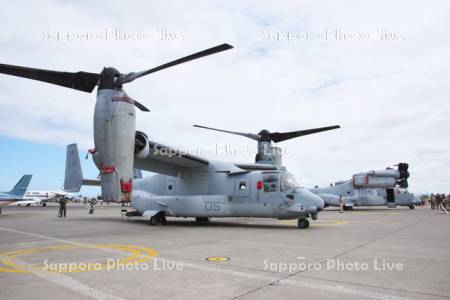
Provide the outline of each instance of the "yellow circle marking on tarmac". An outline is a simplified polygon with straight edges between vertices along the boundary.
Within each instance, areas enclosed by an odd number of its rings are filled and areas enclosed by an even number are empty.
[[[221,262],[228,261],[231,259],[228,257],[210,257],[206,258],[207,261],[216,262]]]
[[[150,248],[128,245],[106,244],[86,244],[82,245],[63,245],[43,247],[26,249],[2,253],[0,253],[0,263],[4,265],[0,267],[0,272],[15,273],[32,273],[29,269],[44,270],[49,272],[64,273],[72,273],[104,270],[107,264],[105,263],[97,263],[95,268],[91,267],[95,264],[79,262],[78,265],[83,264],[83,268],[76,266],[71,266],[68,270],[67,268],[60,270],[47,270],[45,265],[41,264],[19,264],[14,261],[18,256],[22,256],[47,252],[52,251],[62,251],[86,249],[108,249],[123,252],[130,254],[127,257],[115,260],[117,264],[137,264],[145,262],[152,259],[157,255],[156,251]],[[96,267],[100,265],[100,269]]]
[[[322,221],[312,222],[311,221],[311,225],[316,226],[325,226],[344,225],[349,224],[349,221],[341,220],[320,220]],[[280,223],[288,225],[295,224],[297,224],[298,220],[280,220]]]

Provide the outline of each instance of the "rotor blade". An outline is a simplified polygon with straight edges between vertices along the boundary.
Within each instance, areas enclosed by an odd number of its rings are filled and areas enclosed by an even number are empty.
[[[17,66],[12,65],[0,64],[0,73],[36,80],[53,84],[86,92],[92,92],[99,80],[100,74],[95,73],[81,72],[72,73],[68,72],[64,72]]]
[[[154,68],[139,72],[133,72],[125,75],[119,78],[119,83],[124,84],[132,81],[136,79],[161,70],[183,63],[196,59],[227,50],[234,48],[228,44],[222,44],[190,55],[173,61],[159,66]]]
[[[298,137],[302,136],[316,133],[324,131],[336,129],[340,128],[339,124],[334,126],[324,127],[297,131],[280,133],[278,132],[270,133],[270,138],[275,142],[279,142]]]
[[[133,100],[134,103],[136,107],[140,109],[142,111],[146,112],[150,112],[150,110],[142,104],[139,102],[135,100]]]
[[[195,127],[212,130],[228,133],[242,136],[255,140],[259,140],[259,135],[254,134],[250,133],[245,133],[230,131],[225,130],[217,129],[214,128],[197,125],[192,125]]]

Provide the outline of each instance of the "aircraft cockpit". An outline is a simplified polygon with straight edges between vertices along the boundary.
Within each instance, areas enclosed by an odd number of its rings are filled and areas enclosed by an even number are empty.
[[[263,172],[262,175],[264,192],[276,192],[283,191],[300,187],[300,186],[296,181],[292,174],[287,172],[275,171],[276,172],[270,171],[272,172]]]

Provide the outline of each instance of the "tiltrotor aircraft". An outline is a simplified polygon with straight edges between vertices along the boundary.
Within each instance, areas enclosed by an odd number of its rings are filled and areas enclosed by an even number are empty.
[[[407,191],[408,184],[407,180],[409,176],[408,169],[408,164],[399,162],[397,170],[392,168],[388,168],[384,170],[375,170],[354,174],[350,180],[338,182],[329,187],[317,187],[309,190],[324,199],[325,206],[339,206],[339,197],[342,196],[344,203],[344,208],[348,210],[352,210],[354,206],[385,206],[389,207],[406,206],[413,210],[418,201],[417,197]]]
[[[104,68],[101,73],[78,72],[74,73],[62,72],[0,64],[0,73],[42,81],[90,93],[98,84],[97,99],[94,114],[94,139],[95,147],[89,151],[100,172],[100,182],[103,199],[107,201],[130,202],[132,196],[132,206],[153,224],[164,223],[166,216],[196,217],[199,222],[210,217],[243,216],[289,218],[299,218],[298,226],[303,229],[309,226],[308,217],[315,219],[324,204],[322,199],[305,189],[299,188],[292,176],[281,165],[281,155],[279,162],[271,163],[270,150],[259,151],[255,164],[239,164],[213,161],[180,152],[174,149],[150,141],[145,133],[135,130],[135,106],[144,111],[149,111],[146,107],[128,96],[123,89],[123,85],[143,76],[195,59],[230,49],[231,45],[223,44],[142,72],[123,74],[113,68]],[[334,127],[284,133],[261,132],[257,138],[260,145],[270,146],[270,139],[275,141],[281,137],[280,141],[293,137],[336,128]],[[133,168],[150,171],[160,174],[149,178],[135,181],[135,188],[133,192]],[[83,183],[83,179],[73,174],[69,174],[66,190],[71,193],[74,182]],[[84,181],[91,184],[96,181]]]
[[[142,216],[153,225],[166,224],[166,216],[185,217],[195,217],[197,222],[208,222],[211,217],[266,217],[284,219],[298,219],[298,228],[309,228],[308,218],[317,219],[318,213],[324,206],[323,200],[306,189],[299,186],[292,175],[281,164],[281,156],[277,148],[271,147],[271,140],[281,141],[300,136],[337,128],[339,126],[334,126],[284,133],[271,133],[263,130],[264,134],[252,135],[260,143],[265,143],[266,147],[258,147],[255,164],[215,161],[184,153],[169,147],[161,145],[149,140],[143,132],[136,132],[135,167],[140,169],[160,173],[144,179],[135,179],[131,204],[137,211],[127,213],[127,216]],[[66,170],[64,189],[69,192],[79,192],[81,185],[95,185],[95,180],[83,179],[76,143],[67,147]]]

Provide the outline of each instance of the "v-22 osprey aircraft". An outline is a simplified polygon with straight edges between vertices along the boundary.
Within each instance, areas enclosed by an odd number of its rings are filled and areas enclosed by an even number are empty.
[[[0,64],[0,73],[36,80],[90,93],[98,86],[96,104],[94,112],[94,147],[90,152],[99,171],[103,199],[107,201],[130,202],[137,212],[150,220],[151,224],[163,224],[166,216],[196,217],[199,222],[210,217],[241,216],[288,218],[298,218],[298,228],[305,228],[309,226],[308,217],[315,218],[324,205],[323,200],[307,190],[299,187],[288,172],[277,164],[263,163],[269,152],[259,153],[255,164],[239,164],[213,161],[180,152],[174,149],[150,141],[145,133],[134,130],[136,126],[135,106],[144,111],[150,111],[144,105],[128,96],[123,88],[124,85],[155,72],[196,59],[231,49],[232,45],[222,44],[144,71],[123,74],[113,67],[104,68],[100,73],[78,72],[64,72],[10,65]],[[278,136],[289,138],[315,132],[305,131],[271,134],[266,130],[254,136],[260,147],[271,143],[269,139],[276,140]],[[154,172],[159,174],[148,179],[136,180],[133,191],[133,168]],[[84,180],[70,173],[68,179],[78,179],[78,184]],[[71,193],[73,185],[68,183],[66,190]]]
[[[319,212],[324,208],[324,201],[306,189],[299,186],[292,175],[281,164],[281,156],[279,148],[258,147],[257,162],[253,164],[209,160],[181,152],[172,148],[149,141],[146,135],[138,132],[136,136],[135,166],[140,169],[160,173],[147,178],[134,180],[131,204],[136,211],[127,212],[127,216],[142,216],[149,221],[151,225],[166,224],[166,216],[183,217],[194,217],[197,222],[208,222],[211,217],[263,217],[283,219],[298,219],[298,229],[309,228],[309,217],[316,221]],[[77,145],[72,143],[67,149],[64,190],[71,192],[78,192],[82,185],[96,185],[95,179],[83,179]],[[270,133],[265,131],[266,137],[261,140],[261,135],[255,135],[260,143],[270,143],[274,139],[280,141],[304,135],[337,128],[339,126],[333,126],[286,133]]]
[[[409,174],[408,169],[409,165],[406,163],[399,163],[397,169],[389,168],[382,170],[375,170],[354,174],[350,180],[338,182],[329,187],[317,187],[309,190],[324,199],[325,206],[339,206],[339,197],[342,196],[344,203],[344,209],[348,210],[352,210],[354,206],[386,206],[392,208],[398,206],[407,206],[412,210],[419,201],[415,195],[407,191]]]

